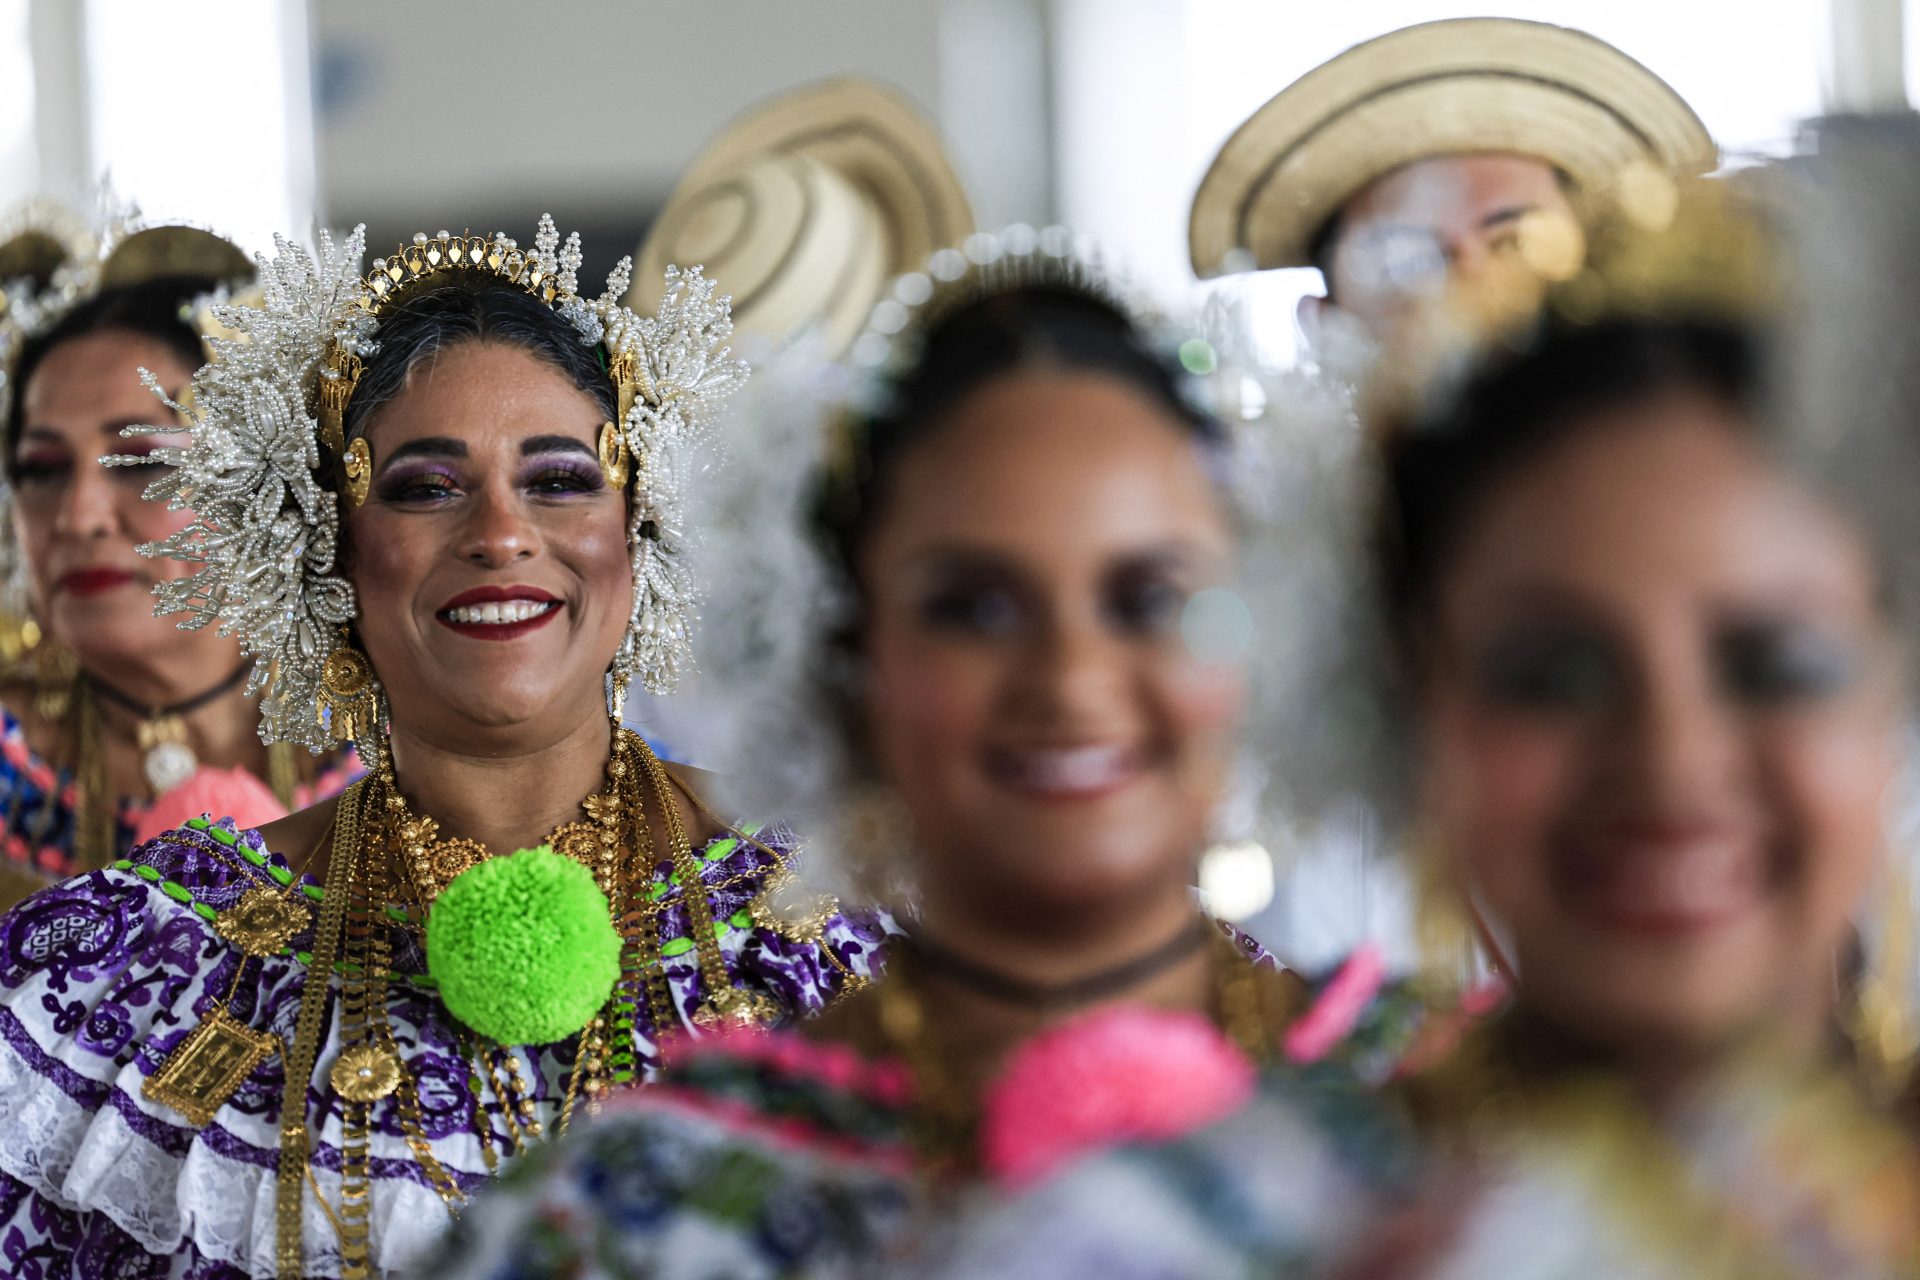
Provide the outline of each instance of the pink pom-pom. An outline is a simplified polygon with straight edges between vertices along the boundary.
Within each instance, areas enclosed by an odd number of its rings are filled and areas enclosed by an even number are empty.
[[[1287,1028],[1284,1044],[1286,1058],[1297,1064],[1307,1064],[1324,1058],[1352,1029],[1383,983],[1386,971],[1383,958],[1377,946],[1366,944],[1355,950],[1325,987],[1313,1006]]]
[[[134,823],[134,840],[137,845],[183,825],[188,819],[202,816],[231,817],[240,830],[255,828],[287,816],[287,811],[270,789],[250,772],[242,769],[201,767],[183,783],[159,796]]]
[[[1169,1141],[1225,1117],[1247,1101],[1254,1089],[1255,1071],[1248,1059],[1206,1019],[1195,1014],[1116,1005],[1076,1018],[1038,1034],[1015,1051],[982,1102],[981,1157],[985,1170],[1011,1188],[1032,1185],[1081,1155],[1125,1141]]]

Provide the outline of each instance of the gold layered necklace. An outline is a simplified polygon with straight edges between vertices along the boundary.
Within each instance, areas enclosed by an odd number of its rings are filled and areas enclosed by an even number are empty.
[[[455,876],[493,854],[475,841],[442,837],[435,819],[412,812],[387,764],[346,791],[336,813],[334,846],[307,981],[324,983],[337,961],[341,977],[339,1037],[342,1048],[327,1081],[339,1101],[344,1134],[338,1208],[320,1201],[340,1240],[344,1280],[370,1277],[368,1144],[374,1104],[391,1096],[406,1141],[431,1185],[453,1212],[466,1198],[457,1181],[438,1159],[422,1127],[417,1082],[398,1051],[387,1011],[394,926],[418,930],[435,899]],[[672,894],[653,896],[656,862],[646,804],[649,794],[668,838],[671,882],[678,882],[705,1000],[693,1019],[698,1025],[763,1022],[775,1011],[769,998],[734,988],[723,961],[710,899],[664,767],[640,736],[620,727],[616,731],[604,789],[582,802],[588,818],[562,824],[548,839],[555,852],[587,866],[606,895],[622,942],[620,977],[606,1006],[584,1029],[563,1092],[556,1132],[564,1132],[578,1105],[638,1076],[634,1036],[643,1003],[657,1052],[680,1024],[661,952]],[[303,999],[287,1062],[278,1186],[277,1258],[283,1276],[303,1274],[301,1204],[311,1176],[304,1099],[325,1032],[324,999]],[[476,1042],[472,1048],[473,1120],[489,1170],[494,1166],[491,1125],[480,1105],[482,1075],[502,1100],[508,1136],[516,1153],[545,1134],[513,1048]]]

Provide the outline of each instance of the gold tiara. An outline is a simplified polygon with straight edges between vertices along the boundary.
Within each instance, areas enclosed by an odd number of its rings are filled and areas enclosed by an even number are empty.
[[[581,259],[577,232],[561,245],[550,219],[543,218],[532,253],[522,250],[514,240],[497,231],[490,237],[441,231],[431,237],[419,232],[387,257],[374,259],[351,305],[377,321],[407,295],[449,273],[479,275],[514,285],[549,307],[567,314],[586,334],[591,324],[582,322],[587,308],[577,293],[576,273]],[[353,340],[330,342],[314,391],[313,406],[322,442],[339,455],[344,447],[344,415],[363,370],[363,360]],[[644,371],[630,351],[620,351],[609,361],[609,374],[618,389],[620,421],[624,421],[635,400],[650,392]]]

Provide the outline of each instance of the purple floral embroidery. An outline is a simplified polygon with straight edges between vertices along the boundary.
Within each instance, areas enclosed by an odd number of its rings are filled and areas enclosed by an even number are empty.
[[[206,1255],[203,1246],[246,1254],[254,1245],[246,1214],[274,1173],[284,1066],[277,1055],[260,1064],[204,1130],[140,1094],[140,1085],[231,990],[231,1016],[290,1041],[309,974],[291,955],[245,961],[193,910],[134,873],[111,870],[84,875],[36,896],[0,919],[0,1245],[10,1275],[238,1277],[260,1259]],[[756,844],[728,839],[707,846],[702,867],[734,984],[765,992],[794,1015],[825,1007],[852,974],[868,976],[885,929],[877,918],[836,916],[822,945],[802,944],[759,930],[741,915],[776,860]],[[476,1100],[467,1037],[428,990],[406,979],[425,968],[410,935],[395,932],[397,981],[390,988],[389,1021],[418,1090],[422,1127],[451,1176],[470,1189],[487,1177],[479,1142],[505,1157],[515,1148],[504,1102],[486,1079]],[[267,866],[289,875],[284,862],[224,819],[214,830],[177,829],[134,852],[132,861],[218,910],[259,886],[281,887]],[[417,1253],[443,1229],[446,1215],[405,1139],[394,1097],[372,1108],[369,1159],[375,1222]],[[59,1207],[66,1170],[88,1143],[119,1151],[154,1172],[135,1192],[107,1177],[92,1180],[144,1203]],[[563,1096],[571,1044],[513,1049],[538,1116],[551,1127]],[[324,1177],[340,1169],[341,1117],[324,1083],[331,1051],[324,1051],[306,1098],[314,1169]],[[696,958],[686,953],[665,962],[675,1002],[688,1016],[706,998]],[[178,1221],[186,1236],[172,1252],[151,1253],[114,1221]],[[9,1106],[35,1106],[31,1121],[53,1132],[43,1151],[8,1145]],[[686,913],[663,865],[655,883],[664,894],[668,931],[685,929]],[[329,1241],[308,1239],[313,1275],[338,1264]],[[657,1059],[644,1009],[635,1050],[649,1070]],[[189,1154],[200,1171],[192,1181],[176,1181]],[[791,839],[777,832],[761,838],[782,849]],[[233,1230],[198,1234],[222,1221]]]

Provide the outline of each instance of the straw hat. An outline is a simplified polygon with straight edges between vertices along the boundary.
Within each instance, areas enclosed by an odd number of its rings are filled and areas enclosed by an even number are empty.
[[[101,265],[99,283],[104,288],[126,286],[170,276],[204,276],[220,281],[252,279],[255,269],[252,259],[234,243],[212,232],[186,225],[166,225],[137,230],[113,246]]]
[[[904,98],[886,86],[855,78],[832,78],[763,103],[733,123],[693,162],[636,253],[635,285],[627,304],[643,308],[656,304],[667,263],[700,264],[732,296],[735,327],[779,342],[808,327],[817,327],[827,348],[837,353],[857,336],[882,288],[894,275],[917,268],[936,250],[962,241],[974,228],[970,205],[934,127]]]
[[[1465,18],[1409,26],[1354,47],[1308,73],[1269,100],[1228,139],[1200,184],[1190,215],[1190,253],[1194,269],[1203,279],[1233,270],[1309,266],[1312,242],[1333,215],[1362,188],[1395,168],[1427,157],[1474,152],[1513,152],[1548,160],[1586,191],[1598,191],[1635,163],[1674,173],[1701,174],[1717,164],[1717,151],[1701,120],[1668,84],[1617,48],[1582,32],[1538,22],[1504,18]]]

